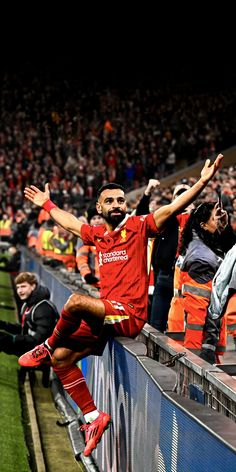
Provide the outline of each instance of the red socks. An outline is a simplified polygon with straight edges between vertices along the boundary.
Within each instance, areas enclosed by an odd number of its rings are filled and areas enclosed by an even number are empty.
[[[82,371],[75,365],[71,365],[73,366],[69,366],[62,368],[55,368],[54,366],[54,371],[62,383],[64,388],[78,406],[84,415],[91,412],[91,411],[96,410],[96,407],[89,391],[84,377],[83,376]]]
[[[81,321],[81,318],[79,317],[79,313],[73,314],[66,312],[63,308],[61,314],[61,315],[53,331],[53,334],[49,337],[47,341],[49,345],[52,349],[53,350],[55,349],[57,345],[59,340],[65,336],[69,336],[70,335],[78,329]]]

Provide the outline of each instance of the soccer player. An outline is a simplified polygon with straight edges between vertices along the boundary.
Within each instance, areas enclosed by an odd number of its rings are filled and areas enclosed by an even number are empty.
[[[71,214],[57,207],[50,199],[49,183],[45,185],[44,192],[32,185],[25,188],[25,195],[27,199],[48,211],[50,215],[56,222],[75,235],[80,236],[85,244],[95,245],[98,253],[101,282],[101,298],[99,299],[77,293],[72,294],[64,306],[59,320],[50,338],[43,344],[28,352],[19,359],[19,364],[25,366],[37,366],[51,358],[52,365],[64,388],[77,404],[82,412],[85,420],[84,430],[86,446],[83,454],[88,457],[96,446],[110,421],[110,415],[97,410],[89,391],[81,371],[75,363],[79,360],[91,354],[98,355],[102,353],[109,336],[128,336],[134,338],[139,334],[147,319],[148,292],[147,243],[149,237],[153,237],[164,228],[166,222],[172,215],[177,214],[195,200],[219,168],[223,155],[219,154],[212,166],[208,158],[201,172],[201,177],[192,187],[170,203],[145,216],[130,216],[126,214],[127,209],[123,186],[113,183],[105,185],[98,191],[96,208],[99,214],[103,216],[105,224],[97,227],[84,224]]]

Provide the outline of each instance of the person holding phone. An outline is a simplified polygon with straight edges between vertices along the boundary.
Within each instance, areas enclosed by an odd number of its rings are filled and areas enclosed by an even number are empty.
[[[183,261],[181,267],[181,292],[183,297],[182,302],[185,314],[185,329],[184,346],[196,354],[199,355],[209,362],[214,362],[216,354],[222,356],[226,349],[226,333],[225,324],[221,326],[220,337],[215,353],[211,350],[202,352],[202,346],[204,342],[205,334],[205,325],[212,287],[212,280],[226,253],[236,241],[236,237],[233,232],[231,227],[228,223],[228,214],[220,205],[218,200],[216,204],[209,202],[204,202],[198,205],[196,209],[192,211],[183,231],[180,253],[183,257]],[[205,345],[204,349],[208,350]]]

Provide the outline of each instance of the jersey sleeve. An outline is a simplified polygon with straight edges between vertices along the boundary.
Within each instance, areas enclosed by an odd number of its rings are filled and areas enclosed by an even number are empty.
[[[85,245],[94,245],[94,232],[93,227],[87,224],[83,224],[81,228],[81,237]]]
[[[144,216],[145,220],[146,227],[147,231],[147,236],[151,238],[157,236],[157,234],[160,234],[160,232],[157,227],[155,222],[153,214],[152,213]]]

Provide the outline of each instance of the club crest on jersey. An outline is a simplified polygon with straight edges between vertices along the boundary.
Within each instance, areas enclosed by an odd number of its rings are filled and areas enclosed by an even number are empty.
[[[119,242],[126,242],[126,229],[123,229],[121,232],[121,241]]]

